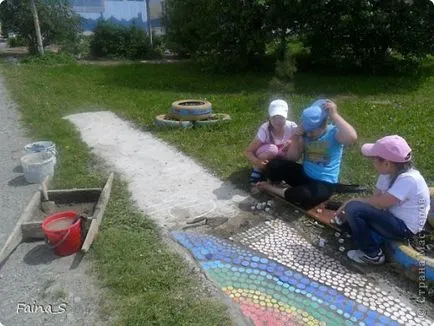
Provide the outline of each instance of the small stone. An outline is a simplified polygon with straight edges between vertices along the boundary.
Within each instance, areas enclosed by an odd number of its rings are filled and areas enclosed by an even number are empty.
[[[294,210],[294,211],[297,215],[299,212],[299,210]]]
[[[256,206],[254,205],[252,206],[251,207],[252,212],[253,211],[256,210]]]
[[[340,248],[339,246],[339,251],[342,252],[343,252],[345,251],[345,247],[341,246]]]
[[[267,212],[271,211],[270,210],[270,207],[266,207],[265,210]]]
[[[319,238],[319,240],[318,244],[320,247],[324,247],[327,242],[325,239],[321,238]]]
[[[323,211],[322,209],[317,209],[317,211],[316,209],[317,213],[321,214]]]
[[[274,204],[272,200],[268,200],[267,203],[267,204],[269,207],[273,207],[273,203]]]
[[[343,244],[345,240],[343,238],[339,238],[338,241],[340,244]]]

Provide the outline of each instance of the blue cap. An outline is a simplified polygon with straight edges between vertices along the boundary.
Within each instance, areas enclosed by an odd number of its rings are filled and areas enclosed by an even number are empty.
[[[301,122],[303,128],[305,132],[310,132],[315,129],[320,127],[324,121],[328,116],[328,111],[323,107],[326,102],[324,99],[315,101],[311,106],[302,111]]]

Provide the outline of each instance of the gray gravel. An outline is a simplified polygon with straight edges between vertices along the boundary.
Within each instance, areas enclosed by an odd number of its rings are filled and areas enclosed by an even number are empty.
[[[106,325],[107,321],[102,320],[99,313],[100,302],[102,294],[89,274],[89,263],[85,258],[75,267],[77,257],[73,256],[58,258],[42,242],[22,243],[0,269],[0,324],[5,326],[38,325]],[[19,168],[19,161],[23,153],[23,146],[32,141],[25,137],[24,131],[20,125],[20,120],[16,107],[7,95],[4,80],[0,75],[0,114],[1,118],[0,127],[0,161],[1,165],[0,176],[1,205],[0,216],[0,249],[4,245],[17,220],[33,194],[38,189],[38,185],[26,183]]]

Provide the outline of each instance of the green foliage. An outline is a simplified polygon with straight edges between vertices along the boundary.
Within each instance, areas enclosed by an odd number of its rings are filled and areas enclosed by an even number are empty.
[[[283,60],[288,40],[296,36],[303,41],[307,49],[302,55],[303,65],[307,62],[309,56],[311,64],[332,67],[356,67],[360,69],[374,71],[383,66],[390,68],[401,67],[402,61],[411,62],[418,62],[428,54],[434,53],[434,3],[430,0],[259,0],[254,1],[234,0],[167,0],[164,22],[167,30],[168,47],[179,54],[193,57],[207,68],[233,71],[254,66],[257,62],[257,56],[263,55],[266,43],[275,43],[277,59]],[[397,56],[401,59],[398,66],[392,58]]]
[[[139,59],[150,58],[158,56],[157,52],[153,52],[149,38],[143,29],[141,29],[134,25],[129,27],[124,27],[120,25],[114,24],[104,21],[100,21],[94,31],[94,34],[90,46],[92,55],[96,57],[126,58],[131,59]]]
[[[37,8],[43,42],[44,46],[56,43],[62,47],[70,48],[78,42],[78,35],[81,30],[80,17],[73,12],[69,0],[35,0]],[[3,1],[0,5],[0,19],[3,29],[8,32],[13,32],[26,40],[30,53],[37,53],[37,44],[33,17],[30,8],[29,2],[20,0]]]
[[[15,47],[27,46],[27,40],[20,36],[14,36],[12,37],[8,37],[7,42],[8,46],[12,48]]]
[[[264,14],[265,8],[254,1],[234,0],[167,0],[164,21],[166,29],[168,45],[170,49],[183,55],[193,56],[205,69],[223,71],[237,71],[253,66],[256,62],[257,57],[263,55],[265,49],[266,33],[264,26]]]
[[[70,54],[66,52],[55,53],[53,52],[47,51],[43,56],[37,55],[32,55],[22,60],[23,65],[24,64],[39,65],[49,65],[70,64],[74,64],[76,63],[76,59]]]
[[[315,62],[323,65],[344,66],[353,66],[364,68],[376,69],[387,63],[392,53],[398,53],[408,59],[420,59],[434,51],[434,4],[429,0],[336,0],[332,1],[318,0],[303,0],[303,11],[304,21],[305,28],[302,36],[306,46],[310,48],[312,57]]]
[[[294,87],[293,80],[294,82],[294,76],[297,70],[294,58],[288,51],[285,51],[284,58],[283,60],[278,60],[276,64],[275,72],[275,76],[271,80],[269,84],[269,88],[271,92],[275,95],[279,95],[280,97],[284,97],[289,95],[293,91]]]

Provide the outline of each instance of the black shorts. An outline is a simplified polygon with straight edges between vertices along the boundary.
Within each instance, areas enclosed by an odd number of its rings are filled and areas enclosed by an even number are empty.
[[[272,182],[285,181],[290,186],[285,192],[285,199],[298,206],[305,209],[309,209],[329,199],[336,190],[336,184],[320,181],[309,177],[305,173],[302,165],[282,158],[275,158],[268,163],[264,172],[265,176]]]

